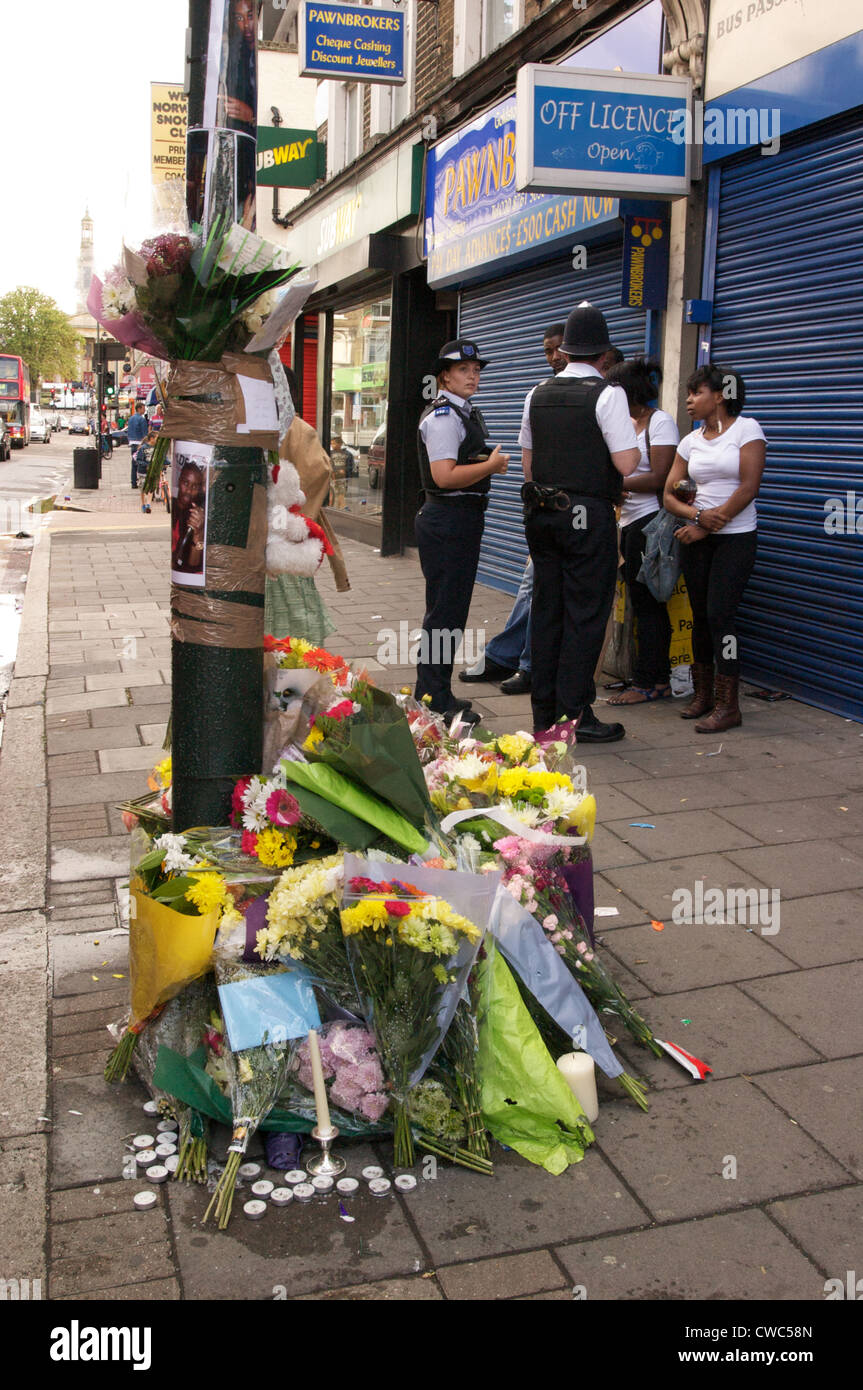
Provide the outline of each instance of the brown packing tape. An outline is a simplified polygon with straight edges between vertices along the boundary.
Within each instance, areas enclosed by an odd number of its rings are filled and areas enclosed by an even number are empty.
[[[245,423],[245,405],[242,390],[237,377],[241,374],[260,380],[271,380],[268,364],[260,359],[228,353],[221,363],[179,361],[174,363],[168,380],[162,433],[168,438],[190,440],[203,444],[271,450],[278,448],[278,431],[255,431],[238,434],[237,425]],[[232,364],[226,369],[225,362]]]
[[[257,483],[253,489],[252,506],[246,548],[209,545],[206,554],[206,580],[208,589],[226,592],[241,591],[264,594],[266,577],[265,556],[267,533],[267,502],[266,487]]]
[[[172,584],[171,599],[171,635],[177,641],[218,648],[251,649],[263,646],[263,623],[264,609],[211,596],[205,591],[186,589]]]

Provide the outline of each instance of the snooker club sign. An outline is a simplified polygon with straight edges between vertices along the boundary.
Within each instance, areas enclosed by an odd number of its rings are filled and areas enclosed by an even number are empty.
[[[690,83],[688,78],[613,73],[528,64],[518,72],[516,91],[516,184],[518,189],[547,193],[597,193],[667,199],[685,196],[689,191],[691,138]]]
[[[349,4],[320,4],[304,0],[299,9],[298,47],[300,58],[300,75],[321,78],[338,78],[350,82],[375,82],[402,85],[405,81],[405,14],[399,9],[378,6],[370,8]]]

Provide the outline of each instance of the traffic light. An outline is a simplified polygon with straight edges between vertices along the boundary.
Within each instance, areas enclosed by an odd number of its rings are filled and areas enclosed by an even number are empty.
[[[116,374],[113,372],[106,372],[105,377],[105,393],[109,398],[115,394],[116,378]]]

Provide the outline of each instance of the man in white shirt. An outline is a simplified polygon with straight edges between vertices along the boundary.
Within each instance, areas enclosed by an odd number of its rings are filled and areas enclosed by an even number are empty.
[[[599,366],[611,347],[605,316],[591,305],[582,304],[569,315],[561,350],[569,362],[563,372],[530,391],[525,403],[521,432],[526,534],[534,569],[531,648],[533,721],[536,732],[546,731],[562,719],[579,720],[577,742],[613,742],[625,736],[622,724],[601,725],[590,707],[596,695],[593,674],[601,651],[615,587],[618,558],[615,506],[623,492],[621,479],[636,470],[640,456],[624,390],[605,383]]]

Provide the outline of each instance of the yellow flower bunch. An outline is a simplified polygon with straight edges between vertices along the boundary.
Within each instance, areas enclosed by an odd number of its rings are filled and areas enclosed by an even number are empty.
[[[232,901],[227,892],[224,878],[217,872],[197,872],[190,875],[193,881],[185,894],[186,899],[194,905],[202,916],[220,908],[228,907]]]
[[[172,758],[169,754],[164,760],[156,765],[154,769],[154,774],[163,790],[171,786],[172,776]]]
[[[292,864],[294,855],[297,845],[296,839],[289,831],[269,828],[258,833],[256,849],[256,853],[259,860],[264,866],[283,868]]]
[[[498,778],[498,790],[502,796],[511,797],[523,790],[529,791],[538,788],[547,792],[556,786],[569,791],[573,790],[571,779],[564,774],[549,772],[545,770],[530,771],[522,766],[501,771]]]
[[[267,912],[268,926],[257,933],[256,942],[257,953],[264,959],[271,960],[277,955],[288,955],[295,959],[303,959],[306,951],[316,949],[315,935],[327,927],[327,913],[336,907],[336,890],[343,861],[341,855],[335,855],[286,870],[269,896]]]
[[[513,763],[522,763],[526,753],[536,747],[534,740],[525,734],[506,734],[499,737],[496,742],[497,749],[503,756]]]
[[[389,923],[389,915],[382,899],[365,899],[341,911],[341,922],[344,935],[353,935],[369,928],[374,931],[386,928]]]

